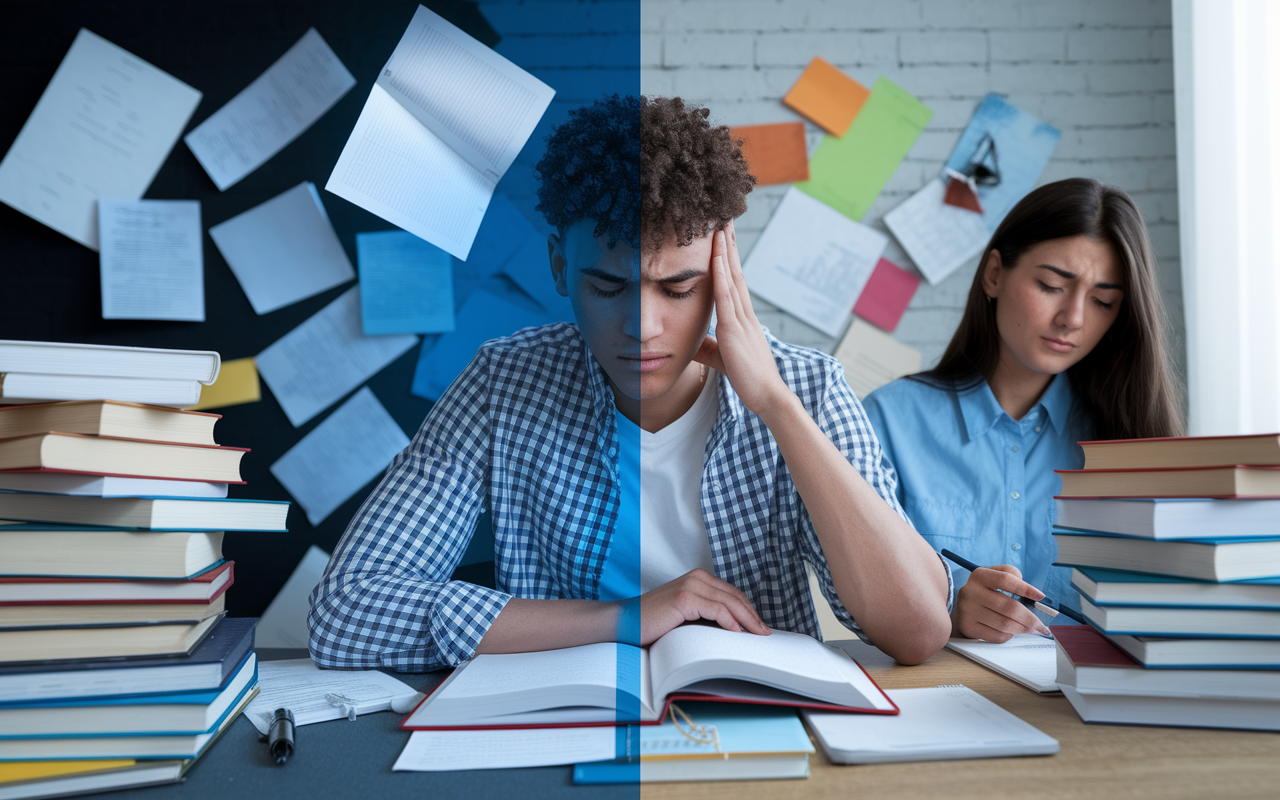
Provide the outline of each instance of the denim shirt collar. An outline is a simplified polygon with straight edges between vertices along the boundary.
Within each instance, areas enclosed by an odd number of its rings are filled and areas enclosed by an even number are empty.
[[[1002,419],[1008,416],[995,397],[987,381],[983,379],[977,386],[961,391],[957,396],[969,441],[973,441],[984,435]],[[1066,431],[1073,398],[1069,379],[1065,372],[1054,376],[1034,408],[1042,409],[1048,420],[1058,431]]]

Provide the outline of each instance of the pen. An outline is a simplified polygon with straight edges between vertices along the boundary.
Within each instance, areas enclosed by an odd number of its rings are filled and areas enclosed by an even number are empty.
[[[292,712],[286,708],[278,708],[274,713],[268,731],[268,745],[270,754],[277,765],[284,765],[295,749],[295,718]]]
[[[1010,593],[1013,598],[1028,608],[1042,611],[1051,617],[1055,617],[1060,613],[1082,624],[1088,624],[1084,617],[1071,609],[1046,597],[1038,602],[1022,596]],[[947,549],[941,549],[941,555],[952,561],[970,572],[977,570],[981,567]]]

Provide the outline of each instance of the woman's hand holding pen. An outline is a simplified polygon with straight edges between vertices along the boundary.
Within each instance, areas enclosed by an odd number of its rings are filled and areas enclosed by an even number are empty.
[[[952,612],[953,629],[956,635],[996,642],[1006,642],[1018,633],[1049,633],[1048,629],[1033,612],[1006,592],[1034,600],[1044,599],[1045,594],[1035,587],[1021,580],[1021,572],[1013,565],[1003,565],[974,569],[965,585],[959,590]]]

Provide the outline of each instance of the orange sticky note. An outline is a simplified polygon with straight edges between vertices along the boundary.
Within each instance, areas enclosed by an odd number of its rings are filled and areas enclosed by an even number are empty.
[[[804,126],[801,122],[782,123],[731,127],[731,135],[736,140],[742,140],[741,149],[751,174],[755,177],[758,185],[770,185],[809,180],[809,171]]]
[[[815,57],[783,99],[784,103],[833,135],[842,136],[850,126],[870,94],[868,89],[820,57]]]

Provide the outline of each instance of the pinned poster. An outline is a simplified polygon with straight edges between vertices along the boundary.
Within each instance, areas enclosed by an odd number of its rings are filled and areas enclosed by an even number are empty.
[[[781,184],[807,180],[810,176],[804,123],[799,122],[782,123],[731,127],[730,133],[734,140],[742,140],[741,151],[758,186]]]
[[[838,137],[845,134],[867,101],[871,91],[822,58],[815,56],[797,81],[783,98],[783,103],[821,127],[829,133]]]
[[[862,398],[877,388],[901,377],[920,371],[923,355],[917,350],[899,342],[891,336],[862,320],[855,318],[834,354],[844,368],[846,379],[858,398]]]
[[[930,120],[933,112],[892,81],[882,77],[876,81],[870,96],[844,137],[826,136],[810,162],[811,180],[795,184],[797,188],[854,220],[861,220]]]
[[[888,332],[895,330],[919,285],[920,279],[886,259],[881,257],[853,309],[854,314]]]

